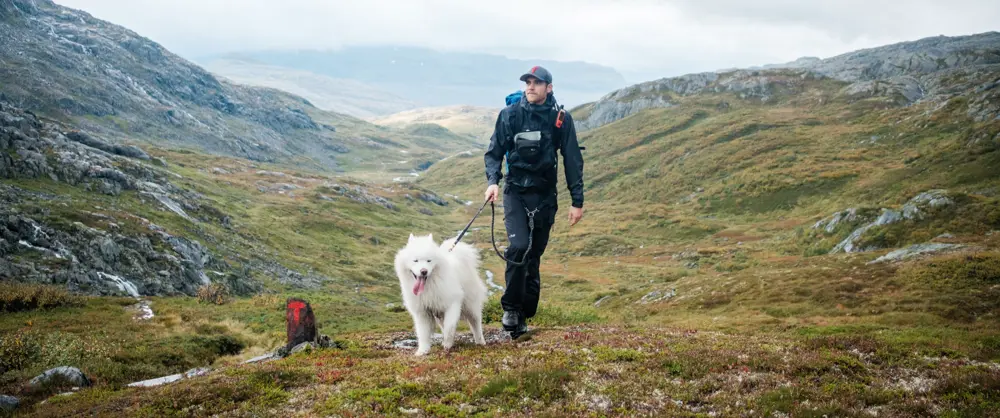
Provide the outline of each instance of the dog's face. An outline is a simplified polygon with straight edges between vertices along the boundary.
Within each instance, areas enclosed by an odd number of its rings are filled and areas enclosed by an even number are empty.
[[[427,281],[433,273],[437,265],[438,252],[439,248],[434,242],[432,235],[416,237],[411,234],[405,250],[403,259],[407,269],[414,279],[416,283],[414,284],[413,293],[418,296],[423,291]]]

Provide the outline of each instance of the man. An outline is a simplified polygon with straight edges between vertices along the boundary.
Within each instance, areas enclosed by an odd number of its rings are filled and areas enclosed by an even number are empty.
[[[496,201],[499,194],[499,180],[504,177],[501,171],[501,163],[506,157],[508,167],[503,201],[505,226],[508,234],[508,246],[503,257],[507,260],[505,276],[507,286],[500,302],[504,311],[502,322],[504,328],[514,339],[527,332],[527,320],[536,314],[540,293],[539,261],[546,248],[557,210],[557,152],[562,154],[567,187],[571,196],[571,207],[568,212],[570,225],[575,225],[583,216],[583,162],[571,115],[559,108],[552,93],[552,75],[546,69],[536,66],[519,78],[525,83],[524,94],[519,101],[502,109],[496,122],[495,129],[484,157],[488,187],[485,194],[487,201]]]

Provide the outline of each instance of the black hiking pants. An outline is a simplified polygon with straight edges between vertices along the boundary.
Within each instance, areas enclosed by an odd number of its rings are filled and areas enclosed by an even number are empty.
[[[540,294],[540,277],[539,273],[540,259],[546,248],[558,208],[556,193],[547,193],[519,192],[508,187],[504,189],[504,222],[508,238],[508,244],[504,257],[508,260],[505,272],[506,288],[501,300],[501,306],[506,311],[520,312],[524,318],[532,318],[537,310]],[[534,216],[534,228],[529,251],[529,226],[528,211],[537,210]],[[521,262],[528,250],[527,261],[519,267],[510,261]]]

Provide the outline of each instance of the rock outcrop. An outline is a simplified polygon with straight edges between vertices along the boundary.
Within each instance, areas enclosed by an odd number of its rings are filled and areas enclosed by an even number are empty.
[[[20,400],[15,397],[7,395],[0,395],[0,411],[10,413],[17,409],[20,404]]]
[[[0,192],[0,279],[64,285],[72,291],[86,294],[123,296],[196,294],[199,286],[222,280],[237,294],[250,294],[260,290],[261,284],[250,276],[250,268],[272,274],[279,282],[304,287],[314,287],[326,278],[298,273],[268,259],[248,259],[245,267],[234,267],[212,252],[198,239],[172,234],[162,227],[135,214],[98,207],[78,207],[71,196],[48,195],[1,183]],[[143,204],[172,212],[194,225],[207,222],[229,227],[229,217],[205,202],[198,194],[172,184],[172,174],[151,165],[149,156],[139,148],[115,147],[98,137],[81,131],[65,132],[31,114],[0,101],[0,179],[45,179],[74,186],[82,193],[98,193],[115,196],[127,190],[138,194]],[[37,202],[26,210],[18,208],[29,202]],[[66,213],[57,217],[53,212]]]
[[[28,382],[27,387],[32,390],[40,389],[52,385],[62,385],[74,387],[87,387],[91,386],[91,380],[82,372],[78,368],[66,366],[60,366],[46,371],[32,379]]]
[[[828,253],[832,254],[843,252],[847,253],[872,251],[880,248],[865,247],[858,244],[865,233],[874,228],[897,223],[906,220],[920,220],[933,210],[939,208],[953,205],[954,201],[948,196],[946,190],[930,190],[916,196],[898,209],[883,208],[879,210],[851,208],[835,213],[830,216],[815,223],[812,229],[821,229],[828,233],[832,233],[841,225],[848,225],[863,222],[861,226],[855,229]],[[873,220],[874,214],[879,214]]]
[[[867,264],[873,264],[885,262],[890,262],[903,260],[925,254],[937,253],[944,251],[962,248],[963,245],[939,243],[927,243],[923,244],[917,244],[901,249],[893,251],[870,262]]]

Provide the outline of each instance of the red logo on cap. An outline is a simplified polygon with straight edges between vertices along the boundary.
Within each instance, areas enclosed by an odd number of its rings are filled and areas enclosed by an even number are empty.
[[[533,75],[536,72],[539,67],[540,66],[534,66],[530,71]]]

